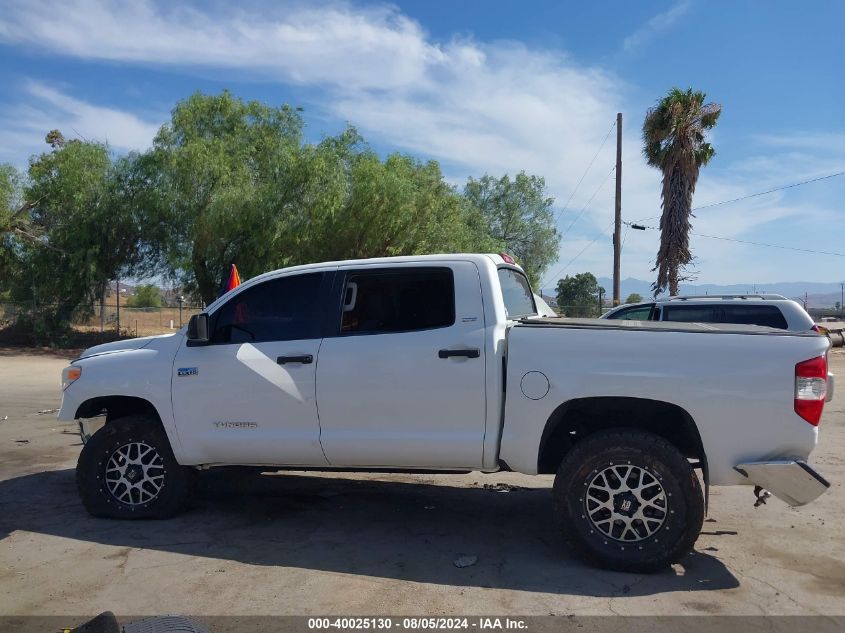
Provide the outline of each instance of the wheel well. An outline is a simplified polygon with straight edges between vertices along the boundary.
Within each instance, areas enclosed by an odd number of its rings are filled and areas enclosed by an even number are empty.
[[[688,413],[676,405],[660,401],[628,397],[596,397],[572,400],[559,406],[548,419],[541,439],[537,470],[541,474],[554,474],[566,452],[579,441],[597,431],[615,428],[633,428],[645,430],[660,436],[670,442],[686,457],[698,461],[707,483],[708,479],[706,457],[696,424]]]
[[[161,419],[156,409],[149,401],[142,398],[130,396],[118,396],[103,396],[90,399],[82,403],[77,410],[75,418],[90,418],[105,414],[107,424],[117,419],[130,415],[148,415],[157,421],[161,425]]]

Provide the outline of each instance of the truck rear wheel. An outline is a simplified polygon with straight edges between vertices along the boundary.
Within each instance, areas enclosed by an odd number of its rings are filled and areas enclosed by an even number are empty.
[[[84,506],[90,514],[97,517],[158,519],[171,517],[178,513],[188,496],[191,472],[177,463],[166,435],[157,420],[144,416],[128,416],[108,423],[91,437],[81,451],[76,470],[77,488]]]
[[[642,573],[658,571],[679,560],[692,549],[701,529],[704,516],[704,502],[700,484],[687,459],[671,444],[659,436],[640,430],[613,430],[598,432],[577,443],[567,454],[559,467],[554,484],[554,509],[565,537],[577,554],[591,564],[616,570]]]

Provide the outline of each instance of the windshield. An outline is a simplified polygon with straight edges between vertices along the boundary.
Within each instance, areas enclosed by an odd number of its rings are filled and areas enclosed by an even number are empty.
[[[515,269],[507,268],[498,268],[498,274],[503,296],[507,319],[517,319],[527,316],[536,316],[537,312],[532,291],[525,275]]]

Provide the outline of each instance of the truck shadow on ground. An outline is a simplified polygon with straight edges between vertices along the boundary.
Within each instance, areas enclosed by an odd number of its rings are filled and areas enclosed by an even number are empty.
[[[687,556],[677,568],[646,576],[596,570],[583,564],[564,546],[554,526],[549,489],[515,489],[504,492],[447,485],[448,475],[424,475],[409,481],[347,479],[300,474],[286,474],[227,477],[213,472],[204,473],[190,507],[182,515],[167,521],[119,521],[90,518],[78,502],[73,469],[35,473],[0,482],[0,537],[22,530],[113,546],[139,548],[267,566],[282,566],[447,585],[482,587],[561,594],[598,596],[647,595],[673,591],[704,591],[738,587],[738,581],[719,560],[701,551]],[[478,556],[477,564],[458,569],[452,562],[461,555]]]

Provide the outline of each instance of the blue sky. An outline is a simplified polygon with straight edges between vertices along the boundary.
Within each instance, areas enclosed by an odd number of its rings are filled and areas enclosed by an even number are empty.
[[[175,102],[196,90],[215,92],[227,87],[241,97],[303,106],[309,139],[316,140],[352,122],[379,152],[401,151],[440,161],[449,180],[459,185],[470,175],[512,173],[522,169],[545,177],[564,234],[559,263],[550,269],[545,287],[558,275],[590,270],[600,277],[611,272],[610,222],[613,210],[613,135],[603,147],[579,188],[575,187],[606,135],[618,110],[624,113],[623,216],[631,222],[659,214],[659,174],[641,161],[639,131],[646,109],[673,85],[702,89],[725,109],[712,139],[718,154],[699,182],[694,205],[699,206],[845,170],[845,124],[841,121],[845,94],[845,50],[841,38],[845,3],[815,2],[812,9],[795,2],[564,2],[422,1],[391,3],[333,2],[157,3],[151,0],[117,3],[83,0],[56,2],[1,0],[0,15],[0,159],[24,167],[28,156],[43,149],[43,135],[50,129],[106,141],[117,152],[146,148]],[[792,280],[837,281],[845,277],[845,258],[752,246],[703,237],[713,235],[845,254],[844,176],[740,202],[701,210],[694,221],[693,246],[700,283],[762,283]],[[651,230],[626,232],[623,253],[623,275],[649,279],[659,235]]]

